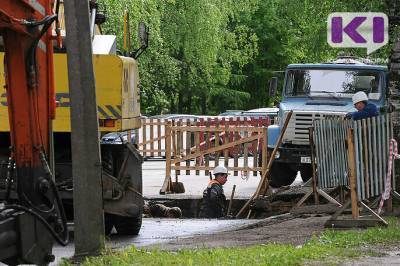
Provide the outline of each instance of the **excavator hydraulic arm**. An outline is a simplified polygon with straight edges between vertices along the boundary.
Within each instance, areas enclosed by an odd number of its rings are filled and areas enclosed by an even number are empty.
[[[0,41],[5,52],[4,64],[11,139],[10,155],[7,170],[0,173],[5,175],[6,199],[0,207],[0,261],[7,264],[27,263],[40,265],[49,263],[55,258],[52,254],[53,239],[64,245],[68,243],[68,234],[65,216],[60,199],[57,192],[52,172],[49,166],[51,126],[51,121],[55,116],[55,101],[53,67],[53,42],[56,38],[52,36],[52,27],[57,19],[57,9],[58,3],[53,0],[0,0]],[[16,193],[17,199],[9,197],[10,193]]]

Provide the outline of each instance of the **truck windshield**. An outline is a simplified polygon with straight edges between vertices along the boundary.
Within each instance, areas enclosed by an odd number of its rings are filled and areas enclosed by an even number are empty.
[[[312,98],[315,97],[327,97],[336,99],[341,98],[351,98],[353,94],[359,91],[363,91],[367,93],[370,99],[377,100],[380,98],[381,92],[380,72],[371,70],[321,69],[296,69],[292,70],[288,70],[285,88],[285,96],[308,96]]]

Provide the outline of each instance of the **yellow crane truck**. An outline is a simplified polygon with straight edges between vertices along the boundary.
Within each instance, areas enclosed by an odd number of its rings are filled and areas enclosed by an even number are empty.
[[[127,56],[117,55],[116,44],[116,36],[96,34],[99,30],[98,25],[105,20],[104,13],[100,12],[98,5],[95,1],[90,1],[93,47],[93,62],[95,77],[100,137],[106,133],[128,131],[140,128],[140,92],[137,56],[147,48],[148,28],[141,23],[139,34],[141,47]],[[102,176],[105,220],[105,230],[108,235],[114,226],[119,234],[134,235],[138,234],[141,226],[143,208],[142,185],[142,158],[133,144],[128,141],[117,144],[111,144],[101,143],[101,153],[103,168]],[[53,129],[54,157],[53,168],[56,183],[62,199],[68,218],[73,220],[73,199],[72,195],[73,185],[71,155],[71,138],[70,105],[68,81],[67,55],[64,48],[54,54],[55,85],[57,106],[56,111],[56,118],[53,122]],[[6,196],[5,179],[13,166],[9,160],[10,150],[10,141],[6,92],[5,88],[3,64],[0,64],[0,181],[0,198],[4,200]],[[63,28],[63,9],[61,5],[59,17],[62,35],[65,36]],[[0,52],[0,60],[3,60],[4,53]]]

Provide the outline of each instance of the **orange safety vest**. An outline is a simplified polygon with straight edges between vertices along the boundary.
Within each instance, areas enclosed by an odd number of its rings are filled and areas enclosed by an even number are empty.
[[[208,184],[207,188],[211,188],[213,184],[220,184],[217,180],[213,179],[214,180],[210,180]]]

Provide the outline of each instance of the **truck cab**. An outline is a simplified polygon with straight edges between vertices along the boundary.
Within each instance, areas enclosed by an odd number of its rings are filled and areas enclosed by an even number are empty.
[[[372,65],[351,59],[340,59],[331,63],[311,64],[292,64],[287,67],[282,92],[282,99],[279,105],[278,118],[278,123],[268,127],[268,150],[274,149],[289,110],[293,113],[272,166],[270,174],[270,185],[274,187],[290,185],[300,170],[303,181],[307,181],[312,175],[311,158],[309,143],[309,128],[313,126],[313,121],[317,119],[324,119],[330,117],[343,118],[347,113],[358,111],[353,107],[352,97],[356,92],[363,91],[368,95],[369,101],[376,105],[380,112],[387,110],[387,68],[384,66]]]

